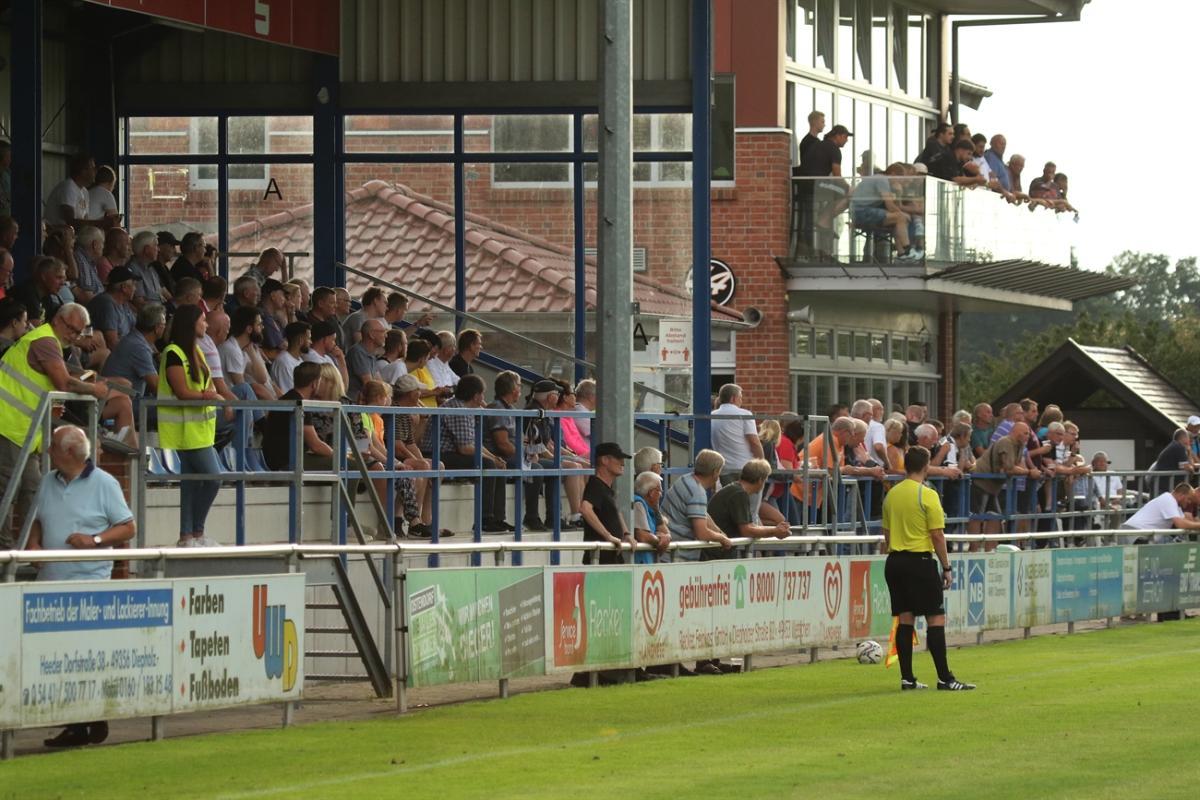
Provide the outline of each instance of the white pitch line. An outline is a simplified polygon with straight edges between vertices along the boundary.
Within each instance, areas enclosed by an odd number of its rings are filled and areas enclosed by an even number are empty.
[[[800,703],[732,716],[649,727],[611,735],[550,744],[471,754],[426,763],[358,773],[285,786],[220,795],[217,800],[240,800],[292,793],[388,777],[394,777],[494,759],[529,755],[565,749],[600,745],[614,741],[670,733],[680,729],[751,720],[793,713],[799,710],[824,708],[867,701],[874,702],[878,700],[879,694],[860,694],[816,703]],[[1006,676],[994,681],[999,683],[1042,678],[1051,675],[1098,669],[1096,663],[1086,663],[1077,665]],[[1200,654],[1199,647],[1163,653],[1147,653],[1121,659],[1104,661],[1100,666],[1121,665],[1156,658],[1169,658]]]

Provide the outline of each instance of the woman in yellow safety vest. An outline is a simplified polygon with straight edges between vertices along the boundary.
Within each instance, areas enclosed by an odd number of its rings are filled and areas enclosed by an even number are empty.
[[[220,400],[220,394],[213,388],[210,369],[196,342],[206,334],[207,323],[201,307],[181,306],[176,312],[159,366],[158,398],[182,400]],[[178,452],[182,474],[219,475],[221,469],[215,448],[216,408],[208,405],[187,407],[159,406],[158,411],[159,446]],[[185,480],[180,483],[180,547],[216,546],[220,544],[205,536],[205,520],[220,488],[220,480]]]

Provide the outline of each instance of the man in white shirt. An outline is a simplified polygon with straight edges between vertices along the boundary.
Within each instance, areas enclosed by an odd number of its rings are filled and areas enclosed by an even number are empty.
[[[116,174],[112,168],[106,165],[96,169],[95,182],[88,191],[89,199],[89,209],[87,217],[91,219],[103,219],[107,217],[119,217],[117,205],[113,192],[116,181]],[[114,224],[118,221],[114,219]]]
[[[427,365],[435,383],[435,387],[455,387],[460,379],[449,366],[449,362],[457,352],[457,339],[451,331],[440,331],[437,335],[439,346],[430,358]]]
[[[751,411],[742,408],[743,394],[741,387],[736,384],[725,384],[720,388],[718,397],[719,405],[715,411],[711,426],[712,447],[725,458],[724,472],[739,472],[748,460],[764,458],[764,452]],[[744,419],[718,418],[723,416],[728,417],[738,416]]]
[[[855,401],[851,407],[850,416],[863,421],[867,424],[867,432],[864,442],[864,448],[869,459],[877,466],[887,466],[887,461],[886,446],[887,448],[886,435],[882,423],[875,419],[873,406],[870,400],[863,399]]]
[[[1150,531],[1171,529],[1190,530],[1200,530],[1200,521],[1185,513],[1194,509],[1197,502],[1196,494],[1188,484],[1182,483],[1175,486],[1171,492],[1165,492],[1147,503],[1120,526],[1122,530],[1143,531]],[[1146,543],[1146,537],[1122,537],[1128,540],[1121,544],[1131,544]],[[1169,540],[1166,534],[1157,534],[1153,536],[1154,543],[1163,543]]]
[[[96,172],[94,160],[90,156],[81,153],[74,156],[69,163],[69,176],[54,187],[47,198],[45,206],[45,221],[48,226],[71,225],[77,229],[85,225],[93,225],[103,228],[111,227],[116,217],[89,218],[91,203],[88,188],[94,183]]]
[[[391,385],[395,385],[399,378],[407,374],[407,368],[403,360],[407,349],[407,337],[404,331],[399,329],[393,329],[387,332],[384,345],[384,351],[381,357],[378,371],[380,379]]]
[[[294,388],[294,370],[304,359],[310,348],[311,342],[311,327],[307,322],[297,321],[288,324],[284,330],[286,348],[280,351],[272,363],[270,373],[271,380],[283,395]]]

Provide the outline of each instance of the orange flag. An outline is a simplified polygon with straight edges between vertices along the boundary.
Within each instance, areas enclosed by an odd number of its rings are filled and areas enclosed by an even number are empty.
[[[885,659],[885,668],[890,668],[894,662],[898,660],[898,652],[896,646],[896,636],[899,623],[899,617],[893,615],[891,631],[889,639],[889,646],[887,655]],[[913,637],[913,642],[914,646],[920,644],[914,626]]]

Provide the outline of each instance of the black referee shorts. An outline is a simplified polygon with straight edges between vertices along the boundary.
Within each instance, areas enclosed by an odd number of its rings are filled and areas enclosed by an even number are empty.
[[[939,563],[932,553],[893,551],[887,557],[885,564],[885,579],[889,590],[892,614],[911,613],[917,616],[945,615],[941,571]]]

